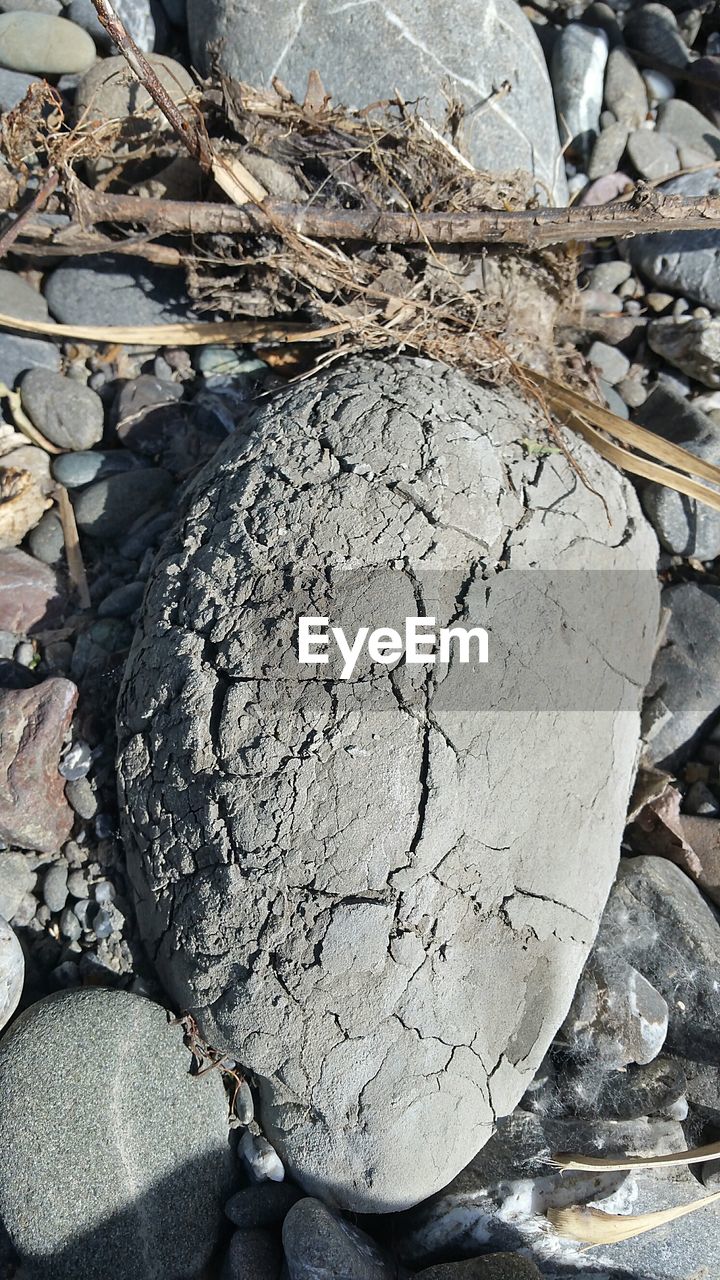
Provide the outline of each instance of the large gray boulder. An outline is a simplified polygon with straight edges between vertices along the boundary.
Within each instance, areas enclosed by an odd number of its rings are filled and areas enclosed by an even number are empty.
[[[262,1122],[305,1189],[356,1210],[387,1210],[412,1204],[446,1183],[488,1139],[496,1117],[512,1111],[565,1015],[615,872],[638,739],[638,700],[648,676],[657,624],[656,544],[629,483],[583,443],[572,441],[585,483],[560,453],[540,457],[527,439],[543,430],[537,413],[508,390],[478,387],[458,373],[428,361],[356,359],[267,401],[200,475],[154,569],[121,695],[119,773],[128,863],[137,898],[140,928],[177,1004],[194,1010],[207,1037],[261,1077]],[[338,665],[300,666],[296,649],[299,616],[328,616],[352,638],[358,625],[404,627],[406,617],[482,624],[490,633],[488,665],[388,666],[363,658],[350,679],[341,679]]]
[[[190,1074],[191,1059],[179,1025],[170,1026],[164,1008],[126,992],[87,989],[60,993],[28,1008],[0,1041],[0,1219],[23,1264],[22,1275],[33,1280],[198,1280],[221,1235],[223,1201],[230,1186],[231,1170],[226,1097],[219,1071],[199,1078]]]
[[[515,0],[398,0],[386,5],[377,0],[343,3],[329,0],[276,0],[269,6],[262,0],[188,0],[188,17],[193,64],[207,73],[216,49],[221,70],[249,84],[269,86],[276,75],[302,102],[310,70],[316,69],[335,102],[357,109],[400,93],[408,103],[418,101],[422,113],[444,127],[451,99],[460,103],[462,117],[456,142],[479,170],[502,173],[523,169],[537,177],[547,202],[565,203],[567,196],[564,166],[560,150],[553,97],[543,52],[530,23]]]

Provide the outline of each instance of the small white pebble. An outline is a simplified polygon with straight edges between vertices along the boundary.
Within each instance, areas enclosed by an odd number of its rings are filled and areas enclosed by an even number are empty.
[[[240,1143],[240,1152],[254,1177],[259,1181],[269,1180],[276,1182],[283,1182],[285,1175],[284,1167],[273,1146],[261,1135],[255,1136],[246,1128]]]

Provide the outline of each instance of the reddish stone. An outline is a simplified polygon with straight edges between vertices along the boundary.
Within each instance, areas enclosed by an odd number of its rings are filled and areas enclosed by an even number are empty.
[[[46,853],[56,852],[69,836],[74,820],[73,812],[65,798],[64,781],[58,770],[63,741],[71,722],[78,695],[77,687],[70,681],[60,678],[52,678],[30,689],[0,690],[0,837],[9,844]]]
[[[15,549],[0,551],[0,630],[26,634],[56,624],[62,611],[62,601],[56,576],[52,569],[21,550]]]

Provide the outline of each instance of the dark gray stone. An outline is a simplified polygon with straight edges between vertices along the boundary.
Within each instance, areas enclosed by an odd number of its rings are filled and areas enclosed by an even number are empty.
[[[58,372],[61,367],[61,358],[57,347],[51,343],[43,340],[30,338],[5,331],[0,334],[0,381],[12,389],[21,375],[29,369],[40,368]]]
[[[533,1262],[516,1254],[495,1254],[461,1262],[439,1264],[423,1270],[417,1274],[416,1280],[540,1280],[540,1273]]]
[[[646,1064],[653,1060],[663,1047],[668,1025],[668,1010],[666,1002],[656,989],[627,961],[600,953],[597,947],[583,973],[566,1020],[558,1033],[557,1040],[577,1054],[590,1058],[606,1068],[620,1069],[631,1063]]]
[[[696,1061],[716,1061],[720,1050],[720,992],[716,978],[720,959],[720,915],[680,867],[663,858],[646,856],[621,860],[618,879],[610,895],[596,943],[596,952],[623,958],[643,973],[667,1002],[669,1018],[665,1052]]]
[[[657,287],[671,290],[706,306],[715,311],[720,311],[720,237],[715,229],[701,232],[672,232],[667,235],[636,236],[628,242],[631,261],[644,277]],[[720,175],[714,170],[707,169],[696,173],[689,173],[663,184],[661,192],[687,196],[720,195]]]
[[[150,468],[111,476],[107,479],[96,481],[80,491],[73,501],[78,527],[85,533],[95,538],[115,539],[124,535],[135,520],[153,506],[166,503],[173,489],[172,477],[166,471],[156,468]]]
[[[226,1215],[236,1226],[247,1230],[281,1225],[288,1211],[303,1195],[300,1190],[288,1182],[279,1183],[263,1182],[253,1186],[245,1188],[232,1196],[225,1206]]]
[[[178,1007],[192,1007],[207,1038],[258,1077],[263,1128],[294,1178],[348,1208],[380,1211],[421,1198],[449,1178],[488,1136],[493,1117],[514,1107],[564,1017],[615,867],[636,748],[638,687],[646,681],[657,625],[656,545],[628,482],[587,447],[572,443],[592,486],[584,487],[563,458],[546,467],[521,443],[540,423],[534,409],[505,390],[487,391],[432,361],[357,359],[263,402],[199,478],[150,578],[119,708],[121,810],[141,929]],[[520,624],[512,572],[472,585],[478,554],[487,565],[545,569],[572,584],[571,567],[609,570],[594,647],[605,698],[589,735],[557,705],[569,677],[551,694],[552,721],[535,711],[540,658],[508,659],[515,713],[488,721],[478,705],[480,737],[468,739],[468,688],[454,702],[452,677],[429,721],[415,685],[393,672],[352,681],[298,679],[294,611],[316,610],[318,586],[353,561],[379,615],[405,619],[417,609],[413,565],[433,566],[438,616],[455,618],[463,581],[484,617],[512,619],[512,642],[547,634],[537,592]],[[595,572],[587,594],[560,607],[571,631],[598,591]],[[624,569],[632,570],[632,610],[615,596]],[[272,940],[272,962],[258,942],[259,913]],[[542,668],[550,678],[558,663],[553,641]],[[303,567],[293,594],[286,566]],[[583,700],[593,662],[583,654]],[[358,618],[352,600],[339,606],[346,620]],[[527,770],[527,758],[543,758],[543,770]],[[559,788],[548,804],[547,777]]]
[[[279,1234],[257,1229],[236,1231],[233,1236],[220,1275],[220,1280],[280,1280],[283,1258],[283,1252]]]
[[[31,85],[38,82],[35,77],[3,68],[0,68],[0,114],[11,110],[21,102]],[[11,275],[11,272],[3,272],[3,275]]]
[[[20,389],[23,408],[33,423],[52,443],[65,450],[89,450],[102,439],[104,420],[103,404],[98,394],[76,380],[42,369],[30,370],[23,378]]]
[[[141,604],[144,592],[144,582],[131,582],[118,587],[105,596],[98,608],[98,617],[103,618],[108,617],[121,618],[130,617]]]
[[[648,743],[645,754],[650,763],[674,773],[690,757],[702,732],[710,727],[720,712],[720,588],[689,582],[671,586],[663,592],[663,603],[672,612],[664,644],[655,661],[648,689],[651,706],[657,714],[652,717],[660,727]]]
[[[678,148],[687,147],[711,160],[720,158],[720,131],[714,126],[691,104],[679,98],[673,98],[658,107],[657,128],[660,135],[667,138]]]
[[[67,902],[68,890],[67,885],[68,871],[66,863],[58,862],[51,865],[46,873],[42,888],[42,895],[44,903],[52,913],[60,913]]]
[[[631,7],[624,28],[625,41],[629,47],[647,55],[655,62],[668,64],[675,67],[684,68],[689,60],[689,51],[678,26],[677,20],[671,9],[661,4],[652,3]]]
[[[464,118],[456,141],[478,168],[498,172],[520,169],[535,174],[560,204],[566,200],[566,187],[555,122],[552,93],[540,44],[521,8],[508,0],[423,0],[395,0],[391,7],[374,4],[335,4],[328,0],[275,0],[270,10],[264,0],[228,4],[223,0],[188,0],[187,11],[193,65],[206,74],[210,68],[210,47],[218,40],[220,70],[248,83],[268,86],[276,74],[302,102],[310,70],[319,69],[325,87],[336,103],[359,109],[400,92],[408,102],[420,99],[421,111],[442,126],[447,114],[447,91],[464,106]],[[512,90],[499,99],[493,95],[505,80]]]
[[[44,513],[35,529],[29,533],[29,547],[33,557],[48,565],[56,565],[62,560],[64,553],[64,538],[61,521],[56,511],[52,510]]]
[[[106,479],[111,476],[132,471],[138,468],[147,468],[149,464],[126,450],[119,449],[106,452],[98,451],[81,451],[71,454],[65,454],[53,459],[51,466],[54,479],[70,489],[83,487],[95,480]]]
[[[0,1216],[31,1280],[167,1280],[168,1276],[194,1278],[202,1273],[219,1238],[223,1203],[231,1177],[225,1091],[218,1071],[198,1079],[190,1074],[190,1058],[180,1026],[170,1026],[165,1009],[125,992],[87,989],[62,993],[35,1004],[18,1019],[0,1044]]]
[[[720,555],[720,514],[703,503],[699,503],[664,486],[648,483],[641,491],[642,505],[664,548],[672,553],[707,561]],[[720,464],[720,425],[669,387],[659,383],[634,416],[636,422],[707,462]]]
[[[62,323],[74,323],[81,314],[84,323],[92,325],[149,325],[183,321],[193,318],[185,290],[183,273],[136,260],[132,261],[123,255],[101,255],[91,259],[83,258],[70,260],[54,270],[45,282],[45,296],[52,315]]]
[[[329,1210],[321,1201],[311,1198],[300,1199],[289,1211],[283,1223],[282,1239],[287,1265],[291,1280],[325,1280],[329,1276],[343,1277],[343,1280],[395,1280],[396,1268],[368,1235]]]

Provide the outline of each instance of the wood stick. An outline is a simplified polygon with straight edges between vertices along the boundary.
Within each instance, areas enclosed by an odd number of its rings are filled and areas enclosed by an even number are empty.
[[[63,534],[69,575],[77,591],[79,601],[83,610],[92,607],[85,567],[80,546],[77,526],[73,507],[65,487],[57,484],[56,493]]]
[[[204,172],[208,173],[212,170],[213,157],[203,130],[190,120],[185,118],[180,109],[162,84],[148,60],[125,29],[110,0],[92,0],[99,21],[126,60],[132,72],[146,89],[177,135]]]
[[[262,208],[249,204],[238,207],[216,203],[159,200],[93,191],[74,182],[71,196],[80,222],[85,226],[105,222],[140,225],[157,234],[234,234],[269,232],[282,225],[288,231],[318,239],[446,247],[491,244],[517,245],[533,248],[568,242],[681,230],[707,230],[720,226],[720,196],[686,197],[653,193],[637,200],[615,202],[603,206],[548,208],[525,211],[454,212],[409,214],[393,211],[331,209],[268,200]]]
[[[0,260],[4,257],[25,227],[32,219],[34,214],[44,207],[49,197],[58,185],[59,176],[56,170],[51,169],[45,180],[25,207],[16,217],[0,236]]]

